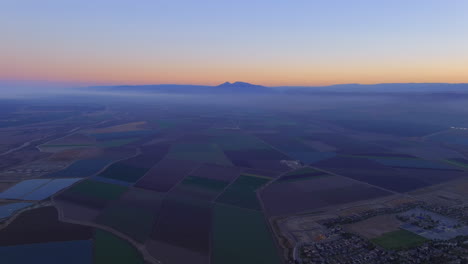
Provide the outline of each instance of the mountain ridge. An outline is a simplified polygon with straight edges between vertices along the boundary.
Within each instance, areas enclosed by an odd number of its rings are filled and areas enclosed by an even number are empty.
[[[468,93],[468,83],[392,83],[368,84],[342,84],[323,86],[278,86],[270,87],[237,81],[233,83],[227,82],[215,86],[201,85],[189,85],[167,84],[145,85],[128,85],[106,86],[94,86],[86,87],[87,90],[102,91],[127,92],[168,93],[188,93],[192,94],[196,93],[229,94],[263,94],[267,93],[298,94],[325,93],[419,93]]]

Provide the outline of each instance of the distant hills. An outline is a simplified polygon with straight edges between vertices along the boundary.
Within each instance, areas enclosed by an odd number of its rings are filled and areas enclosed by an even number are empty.
[[[424,93],[437,92],[468,92],[468,84],[464,83],[457,84],[445,83],[383,83],[379,84],[342,84],[326,86],[306,87],[308,86],[290,86],[276,87],[283,90],[287,90],[291,92],[297,92],[301,93],[306,92],[346,92],[377,93],[387,93],[414,92],[418,93],[422,92]]]
[[[323,94],[330,93],[352,94],[373,93],[383,94],[408,93],[437,93],[435,94],[444,93],[447,97],[451,94],[468,94],[468,84],[430,83],[391,83],[364,85],[362,84],[345,84],[325,86],[289,86],[269,87],[242,82],[226,82],[217,86],[187,85],[164,84],[158,85],[132,85],[110,86],[96,86],[84,88],[87,90],[110,92],[156,93],[183,94],[279,94],[314,94],[319,93]]]
[[[260,85],[255,85],[244,82],[236,82],[234,83],[226,82],[217,86],[188,85],[160,84],[162,85],[134,85],[112,86],[97,86],[85,88],[97,91],[124,92],[135,92],[139,93],[143,92],[148,93],[175,93],[204,94],[220,94],[218,93],[226,94],[239,93],[243,94],[260,93],[269,93],[274,92],[274,90]]]

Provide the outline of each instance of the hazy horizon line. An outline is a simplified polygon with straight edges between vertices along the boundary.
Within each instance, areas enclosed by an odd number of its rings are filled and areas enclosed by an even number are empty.
[[[362,86],[380,85],[387,84],[385,85],[396,84],[394,85],[403,84],[452,84],[450,85],[468,84],[468,82],[387,82],[365,83],[350,82],[326,84],[302,84],[300,85],[296,84],[274,85],[262,85],[264,84],[245,81],[228,81],[215,84],[207,83],[158,83],[140,83],[136,82],[130,83],[98,82],[80,81],[67,81],[45,80],[29,80],[7,79],[0,79],[0,86],[9,85],[32,85],[41,86],[45,85],[60,86],[63,88],[78,88],[82,87],[105,86],[145,86],[168,85],[204,86],[215,87],[228,82],[232,84],[238,82],[240,82],[272,88],[279,87],[323,87],[345,85],[364,85]]]

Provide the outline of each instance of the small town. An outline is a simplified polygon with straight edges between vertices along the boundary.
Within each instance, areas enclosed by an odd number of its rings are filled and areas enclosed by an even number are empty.
[[[321,239],[314,243],[299,245],[296,255],[288,263],[295,264],[330,264],[347,263],[351,264],[374,263],[390,264],[395,263],[421,264],[426,263],[441,263],[461,264],[468,263],[468,237],[466,234],[457,236],[451,239],[445,240],[432,240],[428,239],[416,246],[411,246],[407,248],[389,249],[381,246],[369,240],[358,235],[347,232],[343,227],[344,225],[359,222],[377,216],[397,213],[396,218],[403,222],[407,222],[422,229],[427,230],[438,228],[439,221],[434,219],[428,214],[402,214],[405,212],[423,208],[428,211],[461,220],[456,227],[461,228],[466,224],[468,213],[465,207],[459,208],[444,208],[435,206],[431,206],[421,202],[406,204],[391,209],[387,208],[368,211],[361,214],[348,217],[342,217],[324,220],[321,224],[327,227],[328,232],[324,235],[326,239]]]

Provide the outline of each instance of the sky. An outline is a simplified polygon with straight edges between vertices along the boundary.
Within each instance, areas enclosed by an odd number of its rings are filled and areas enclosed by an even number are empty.
[[[0,80],[39,81],[84,84],[198,84],[213,85],[229,81],[242,81],[271,86],[294,85],[310,86],[349,83],[447,82],[454,83],[468,82],[468,1],[462,0],[226,0],[0,0]]]

